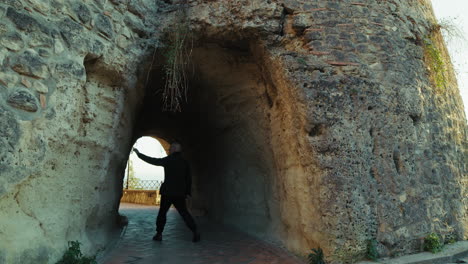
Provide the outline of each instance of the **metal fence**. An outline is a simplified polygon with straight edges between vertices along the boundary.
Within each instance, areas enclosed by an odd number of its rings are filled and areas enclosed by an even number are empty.
[[[159,190],[160,187],[162,183],[162,181],[154,180],[137,180],[139,181],[132,182],[129,187],[125,181],[124,180],[124,184],[123,189],[144,190]]]

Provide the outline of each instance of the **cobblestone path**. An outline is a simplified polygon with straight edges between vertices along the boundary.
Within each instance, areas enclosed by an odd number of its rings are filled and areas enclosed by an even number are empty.
[[[99,261],[104,264],[213,264],[304,264],[299,259],[282,249],[261,241],[241,232],[225,227],[209,223],[207,219],[197,217],[196,220],[200,230],[202,240],[198,243],[191,243],[191,233],[183,222],[175,209],[171,208],[169,212],[162,242],[156,242],[152,240],[155,230],[154,223],[158,208],[153,206],[145,206],[129,204],[121,204],[120,213],[126,215],[129,219],[129,224],[123,235],[112,250]]]

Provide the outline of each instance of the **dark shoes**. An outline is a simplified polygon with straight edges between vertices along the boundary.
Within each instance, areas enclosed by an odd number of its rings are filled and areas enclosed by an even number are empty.
[[[153,236],[153,240],[156,241],[162,241],[162,233],[157,233],[157,234]]]
[[[199,232],[194,232],[193,235],[192,243],[193,242],[195,243],[200,241],[201,237]]]

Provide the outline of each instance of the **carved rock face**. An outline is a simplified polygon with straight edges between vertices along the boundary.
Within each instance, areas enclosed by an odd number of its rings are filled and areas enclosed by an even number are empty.
[[[466,237],[466,198],[467,127],[455,81],[449,77],[443,93],[432,84],[423,40],[432,35],[430,22],[433,18],[429,4],[419,1],[357,3],[345,1],[193,1],[184,14],[179,1],[121,0],[103,1],[6,1],[0,3],[0,149],[0,262],[25,263],[26,259],[52,263],[59,259],[69,240],[79,240],[88,254],[105,245],[114,232],[125,166],[131,146],[138,136],[149,135],[169,141],[180,140],[193,169],[194,185],[194,209],[260,237],[276,240],[298,254],[306,254],[312,248],[321,247],[329,258],[337,262],[350,262],[363,257],[369,240],[375,240],[378,252],[387,255],[415,252],[420,248],[418,240],[430,231]],[[162,111],[162,93],[174,43],[167,36],[180,34],[182,30],[191,32],[194,38],[189,50],[188,96],[179,114]],[[433,44],[444,54],[442,43]]]

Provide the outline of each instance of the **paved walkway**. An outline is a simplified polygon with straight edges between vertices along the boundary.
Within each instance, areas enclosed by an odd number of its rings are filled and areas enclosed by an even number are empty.
[[[127,216],[129,220],[129,224],[124,233],[111,252],[99,262],[106,264],[207,264],[300,264],[304,263],[284,250],[240,232],[229,228],[211,224],[207,219],[197,217],[196,220],[202,235],[199,243],[191,243],[191,233],[183,222],[175,209],[171,208],[168,214],[166,227],[164,233],[162,242],[156,242],[152,240],[155,230],[154,223],[158,208],[153,206],[145,206],[130,204],[121,204],[120,213]]]

